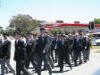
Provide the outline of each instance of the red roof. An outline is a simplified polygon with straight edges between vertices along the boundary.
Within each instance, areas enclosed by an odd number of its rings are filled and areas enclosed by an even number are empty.
[[[56,27],[60,27],[67,26],[83,26],[87,27],[89,25],[87,24],[59,24],[61,25],[57,25]],[[95,24],[95,27],[100,27],[100,25],[99,24]]]

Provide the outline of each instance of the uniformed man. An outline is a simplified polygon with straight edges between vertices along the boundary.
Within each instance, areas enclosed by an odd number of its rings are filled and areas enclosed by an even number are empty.
[[[21,35],[18,33],[16,33],[15,38],[15,52],[14,56],[15,54],[14,59],[16,62],[16,75],[21,75],[21,71],[25,72],[24,73],[24,75],[31,75],[24,66],[26,65],[24,65],[25,63],[25,58],[26,60],[25,56],[26,58],[25,54],[26,56],[25,52],[26,48],[25,50],[25,45],[23,40],[21,39]]]
[[[2,58],[1,60],[2,52],[2,39],[0,37],[0,65],[2,60]]]
[[[65,40],[65,35],[62,34],[61,37],[61,39],[58,43],[58,47],[59,51],[58,49],[59,54],[60,66],[60,72],[64,72],[63,71],[64,59],[65,61],[69,66],[71,70],[72,68],[69,58],[69,45],[67,40]]]
[[[73,48],[74,40],[72,34],[68,34],[69,38],[68,37],[69,45],[69,53],[72,59],[72,62],[74,57],[73,52]]]
[[[85,51],[86,43],[86,39],[84,33],[81,33],[82,46],[82,51],[83,57],[83,61],[86,62],[86,49]]]
[[[55,59],[53,54],[53,59],[56,64],[57,62],[59,67],[59,59],[58,58],[59,56],[57,48],[58,50],[57,46],[58,48],[58,42],[60,39],[59,38],[59,34],[57,33],[54,38],[52,42],[52,47],[51,47],[53,51],[55,54]]]
[[[48,61],[47,52],[48,48],[50,43],[48,37],[45,32],[45,28],[40,28],[41,35],[39,37],[37,41],[36,50],[37,55],[38,54],[37,62],[38,62],[37,68],[36,72],[37,70],[38,75],[41,75],[41,72],[42,60],[46,66],[47,70],[49,70],[49,75],[52,75],[52,71]]]
[[[4,40],[2,44],[2,55],[1,56],[2,60],[1,65],[1,69],[2,75],[5,75],[5,71],[4,73],[5,68],[5,64],[7,64],[7,67],[11,70],[9,71],[13,73],[13,75],[15,75],[15,71],[14,70],[10,64],[10,60],[11,48],[11,43],[8,39],[8,34],[4,34],[4,36],[3,34]]]
[[[49,42],[50,43],[47,51],[48,62],[49,62],[51,67],[54,68],[53,57],[53,50],[51,48],[53,39],[50,35],[49,33],[51,33],[47,30],[44,32],[47,34]],[[44,64],[44,68],[41,70],[46,70],[46,64]]]
[[[86,41],[85,48],[85,61],[86,63],[89,59],[90,51],[91,44],[89,39],[87,35],[86,37]]]
[[[79,64],[82,63],[81,57],[82,45],[82,39],[80,39],[80,35],[78,34],[76,34],[76,38],[74,40],[74,52],[73,50],[74,54],[74,62],[75,66],[79,65],[77,63],[78,57],[79,59]]]
[[[31,53],[32,53],[34,42],[33,36],[32,33],[28,33],[28,36],[26,40],[26,46],[27,58],[25,63],[25,67],[28,69],[30,62],[33,64],[34,67],[33,59],[30,58]]]

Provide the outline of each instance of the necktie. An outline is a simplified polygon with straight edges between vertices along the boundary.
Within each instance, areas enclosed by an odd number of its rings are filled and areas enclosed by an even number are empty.
[[[64,45],[64,40],[62,40],[62,45]]]
[[[16,40],[16,45],[18,45],[18,40]]]

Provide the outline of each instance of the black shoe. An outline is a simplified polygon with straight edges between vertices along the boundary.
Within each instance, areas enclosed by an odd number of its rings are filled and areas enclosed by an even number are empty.
[[[77,63],[75,63],[75,66],[77,66]]]
[[[10,72],[7,70],[6,73],[7,74]]]
[[[61,66],[59,65],[55,66],[57,67]]]
[[[63,68],[62,70],[61,68],[59,72],[63,72]]]
[[[52,75],[52,72],[49,72],[49,75]]]
[[[41,70],[44,71],[48,69],[44,68]]]
[[[72,66],[70,66],[71,71],[72,70]]]

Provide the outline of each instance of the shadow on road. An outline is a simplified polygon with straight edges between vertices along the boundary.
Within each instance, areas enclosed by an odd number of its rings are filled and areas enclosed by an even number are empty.
[[[58,71],[52,71],[52,73],[62,73],[70,71],[71,70],[67,70],[62,72]]]
[[[96,70],[92,75],[100,75],[100,68]]]

